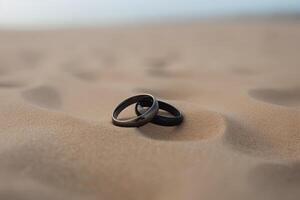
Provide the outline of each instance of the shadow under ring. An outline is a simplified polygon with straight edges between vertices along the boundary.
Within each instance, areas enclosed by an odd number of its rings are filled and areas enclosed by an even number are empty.
[[[124,127],[139,127],[144,125],[152,120],[156,115],[159,109],[159,106],[157,101],[155,97],[149,94],[142,94],[134,96],[133,96],[125,100],[118,105],[113,112],[112,117],[112,123],[117,126]],[[140,101],[141,100],[147,100],[149,103],[148,109],[141,114],[136,117],[131,118],[129,119],[123,119],[125,120],[118,119],[118,115],[126,108],[131,105]]]

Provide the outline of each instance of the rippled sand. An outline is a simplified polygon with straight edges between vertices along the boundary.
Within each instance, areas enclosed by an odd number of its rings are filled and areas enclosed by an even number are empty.
[[[111,28],[40,31],[0,31],[0,199],[93,199],[152,200],[246,199],[293,199],[298,200],[300,196],[300,34],[300,20],[248,21],[230,22],[204,22],[176,25],[160,25]],[[168,128],[149,124],[140,128],[120,128],[112,125],[110,115],[115,106],[126,97],[141,92],[148,92],[172,103],[182,110],[186,120],[181,126]]]

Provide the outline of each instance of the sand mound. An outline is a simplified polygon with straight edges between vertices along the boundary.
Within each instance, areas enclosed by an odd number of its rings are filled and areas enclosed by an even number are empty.
[[[249,95],[256,99],[267,102],[267,103],[271,103],[284,106],[292,107],[296,107],[300,106],[300,88],[293,88],[291,89],[256,89],[249,91]]]
[[[185,117],[184,121],[182,125],[177,127],[162,127],[157,125],[151,124],[139,128],[138,131],[145,136],[153,139],[171,141],[194,141],[212,138],[219,136],[223,134],[226,126],[224,118],[220,114],[202,109],[198,106],[194,104],[188,104],[181,102],[175,101],[170,102],[174,105],[178,105],[179,109],[187,112],[183,113]]]
[[[0,199],[107,199],[142,200],[222,199],[226,200],[281,199],[298,200],[300,196],[298,189],[300,185],[299,176],[300,144],[299,77],[300,27],[297,20],[285,21],[268,21],[205,22],[178,25],[172,24],[116,28],[39,31],[0,31]],[[184,113],[185,121],[180,127],[162,127],[151,124],[138,128],[124,128],[113,126],[111,122],[111,114],[116,105],[125,98],[140,92],[148,92],[171,103]]]
[[[299,189],[300,179],[300,165],[297,161],[296,163],[267,163],[259,165],[249,172],[249,177],[250,183],[259,191],[264,194],[264,198],[273,199],[273,198],[296,199],[296,197],[300,195]]]
[[[23,98],[28,101],[28,102],[38,106],[44,107],[52,109],[59,109],[61,106],[62,105],[62,101],[59,93],[56,89],[49,86],[40,86],[35,88],[27,90],[23,92],[22,93]]]
[[[278,157],[299,159],[300,151],[300,113],[299,111],[271,105],[256,105],[251,110],[252,114],[243,120],[239,119],[233,119],[229,117],[227,121],[227,127],[225,137],[225,141],[230,143],[233,146],[242,151],[258,155]]]

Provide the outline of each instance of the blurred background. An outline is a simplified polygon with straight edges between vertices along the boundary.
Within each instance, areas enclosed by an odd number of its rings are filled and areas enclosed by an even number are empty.
[[[0,0],[0,193],[0,199],[50,200],[81,199],[168,200],[195,199],[250,200],[255,199],[300,200],[300,67],[299,53],[300,49],[300,0],[98,0]],[[125,98],[141,92],[150,93],[160,99],[168,101],[184,113],[185,120],[181,127],[162,127],[149,124],[137,129],[125,129],[114,127],[111,123],[111,112]],[[136,116],[131,106],[128,117]]]
[[[248,16],[275,15],[294,15],[300,12],[300,0],[218,0],[214,1],[206,0],[153,0],[149,1],[131,0],[111,0],[107,1],[101,0],[45,0],[41,1],[37,0],[0,0],[0,28],[39,28],[65,26],[92,25],[108,25],[112,24],[152,22],[186,20],[205,18],[229,16],[231,17],[244,15]]]

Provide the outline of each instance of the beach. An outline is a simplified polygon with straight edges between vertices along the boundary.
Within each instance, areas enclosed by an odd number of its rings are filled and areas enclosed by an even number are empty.
[[[300,198],[300,59],[300,19],[267,20],[255,19],[236,20],[196,21],[188,23],[171,23],[106,27],[66,28],[67,29],[22,31],[4,30],[0,32],[0,199],[101,199],[144,200],[249,199],[296,200]],[[111,113],[122,100],[138,93],[149,93],[179,108],[185,117],[182,125],[175,127],[165,127],[149,124],[139,128],[124,128],[111,125]]]

